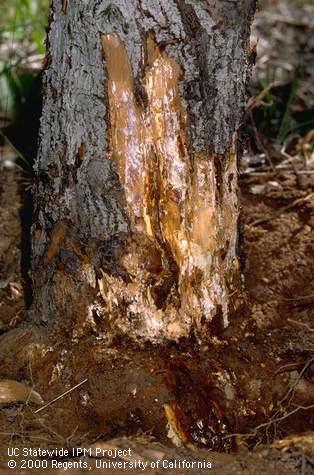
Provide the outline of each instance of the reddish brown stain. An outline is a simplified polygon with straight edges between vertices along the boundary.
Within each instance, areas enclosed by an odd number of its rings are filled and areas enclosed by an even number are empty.
[[[187,113],[180,96],[181,67],[156,41],[152,34],[148,34],[146,46],[146,60],[142,83],[146,96],[145,106],[140,105],[136,99],[133,71],[124,44],[115,32],[101,36],[106,70],[110,116],[109,139],[109,157],[115,161],[127,204],[127,211],[133,232],[133,245],[129,244],[127,253],[123,258],[123,264],[135,281],[126,288],[119,284],[115,290],[123,302],[133,299],[128,308],[132,308],[132,315],[142,315],[147,320],[156,322],[155,332],[161,325],[167,313],[167,333],[174,338],[187,332],[189,319],[200,321],[205,318],[213,319],[215,306],[224,299],[222,285],[225,276],[213,272],[220,268],[218,252],[224,239],[218,245],[219,229],[226,229],[226,235],[234,231],[232,219],[234,215],[233,203],[225,205],[220,203],[226,186],[221,175],[217,184],[217,168],[213,157],[206,154],[191,154],[187,145]],[[151,243],[148,247],[158,249],[157,254],[161,252],[164,272],[156,272],[146,265],[150,258],[137,248],[146,239]],[[195,270],[201,271],[204,278],[196,290],[191,283]],[[163,289],[162,314],[154,299],[156,289]],[[172,286],[176,286],[179,297],[174,304],[174,294]],[[225,227],[221,222],[221,216],[229,222]],[[179,270],[170,278],[174,268]]]
[[[59,221],[52,230],[50,242],[46,250],[44,255],[43,262],[45,266],[49,264],[55,256],[56,256],[60,249],[60,247],[66,236],[67,230],[67,226],[65,222],[63,221]]]
[[[62,10],[64,14],[66,14],[67,8],[68,0],[62,0]]]
[[[79,165],[82,162],[86,152],[86,147],[85,143],[81,143],[79,147],[76,155],[76,159]]]

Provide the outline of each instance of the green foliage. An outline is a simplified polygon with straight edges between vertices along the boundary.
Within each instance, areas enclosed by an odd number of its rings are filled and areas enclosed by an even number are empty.
[[[277,86],[271,87],[263,99],[262,105],[255,109],[253,113],[255,123],[257,128],[263,135],[272,139],[279,143],[283,143],[292,132],[296,132],[304,135],[313,128],[314,123],[314,119],[310,117],[311,111],[307,114],[306,110],[301,114],[296,114],[293,110],[293,104],[298,101],[299,79],[302,72],[297,68],[294,78],[290,83]],[[261,82],[256,86],[260,92],[266,90],[273,81],[270,80]]]
[[[24,66],[30,54],[43,54],[45,50],[44,39],[45,41],[45,29],[47,24],[48,14],[49,0],[1,0],[0,31],[0,45],[1,49],[0,66],[0,109],[9,118],[14,119],[21,105],[26,99],[32,87],[32,82],[37,74]]]
[[[24,156],[23,168],[27,160],[31,165],[35,152],[41,105],[41,87],[39,75],[40,62],[45,51],[45,45],[46,27],[48,22],[49,0],[0,0],[0,114],[5,120],[0,131],[0,141],[9,141],[16,152],[20,162]]]
[[[36,47],[38,53],[44,53],[45,49],[44,45],[45,29],[47,22],[49,4],[48,0],[2,0],[1,5],[0,30],[0,41],[1,43],[6,40],[12,40],[20,42],[28,41],[33,43]]]
[[[289,94],[285,103],[283,113],[281,119],[279,128],[278,133],[276,138],[279,143],[283,142],[291,129],[297,126],[297,122],[293,118],[290,112],[291,105],[296,96],[298,88],[298,76],[296,75],[289,88]]]
[[[14,120],[17,116],[22,105],[26,100],[30,92],[34,78],[34,74],[30,71],[20,71],[16,68],[6,67],[0,59],[0,108],[5,114],[9,118]]]

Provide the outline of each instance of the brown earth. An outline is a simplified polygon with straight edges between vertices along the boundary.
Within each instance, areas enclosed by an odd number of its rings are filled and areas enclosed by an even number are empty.
[[[94,443],[101,447],[132,448],[132,460],[154,461],[158,459],[207,460],[213,463],[213,473],[259,474],[311,474],[314,470],[314,326],[313,322],[314,284],[313,280],[314,250],[313,228],[314,224],[314,181],[312,156],[310,169],[296,174],[291,163],[282,170],[269,171],[269,167],[242,175],[241,182],[242,217],[240,250],[243,265],[244,301],[241,312],[234,316],[227,331],[218,333],[209,347],[199,349],[194,342],[185,341],[162,348],[146,345],[139,348],[122,336],[109,337],[104,321],[92,321],[75,329],[67,319],[57,334],[49,334],[47,329],[35,328],[29,322],[26,308],[29,301],[27,269],[29,254],[27,239],[29,220],[24,206],[22,211],[17,174],[1,168],[0,183],[0,403],[3,396],[1,384],[4,379],[19,381],[36,390],[47,403],[79,384],[84,383],[37,414],[36,398],[24,397],[24,402],[16,403],[13,396],[0,406],[0,475],[7,473],[8,447],[61,447],[72,449],[81,446],[89,447]],[[292,81],[301,58],[304,72],[293,107],[297,113],[313,107],[312,68],[312,6],[300,0],[297,7],[291,2],[272,1],[263,1],[268,8],[257,13],[254,32],[259,39],[257,52],[260,59],[255,72],[258,77],[270,82],[276,70],[276,80]],[[57,458],[59,462],[84,461],[94,468],[95,458],[73,456],[68,459]],[[149,470],[145,473],[203,473],[195,470]],[[111,468],[96,473],[122,473]],[[0,160],[12,152],[0,150]],[[42,472],[29,469],[10,473]],[[61,467],[50,473],[65,473]],[[81,473],[69,468],[66,473]]]
[[[313,316],[314,288],[313,278],[314,257],[314,184],[313,175],[295,176],[290,170],[280,174],[247,174],[241,179],[242,225],[242,240],[240,250],[242,256],[245,301],[241,312],[235,315],[228,329],[214,337],[211,345],[200,349],[193,341],[181,341],[164,348],[147,344],[137,347],[124,336],[106,334],[106,325],[100,321],[87,322],[85,327],[75,328],[67,320],[57,334],[49,334],[46,329],[34,328],[28,320],[23,291],[25,287],[25,269],[20,269],[22,241],[21,206],[15,173],[8,171],[2,174],[0,185],[0,332],[0,378],[20,381],[35,389],[46,403],[84,381],[82,385],[40,412],[30,401],[18,404],[12,400],[2,405],[0,411],[0,440],[3,462],[7,461],[7,447],[76,447],[114,438],[131,437],[117,441],[116,445],[133,444],[135,453],[147,458],[136,438],[140,437],[146,448],[174,457],[213,461],[218,471],[225,473],[312,473],[314,451],[307,451],[304,439],[274,447],[272,441],[314,430],[314,389],[313,382],[314,360]],[[164,445],[152,446],[150,436]],[[207,449],[234,455],[210,453]],[[178,445],[184,448],[169,448]]]

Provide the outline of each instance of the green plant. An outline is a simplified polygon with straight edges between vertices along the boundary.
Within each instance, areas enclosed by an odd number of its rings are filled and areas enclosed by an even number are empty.
[[[49,0],[0,0],[1,4],[0,29],[0,116],[4,120],[0,136],[3,140],[9,141],[15,151],[19,162],[24,169],[31,169],[32,162],[35,155],[41,103],[41,87],[38,66],[45,50],[45,31],[48,20]]]
[[[45,49],[44,45],[45,29],[47,23],[49,0],[3,0],[1,7],[2,13],[0,21],[0,42],[7,40],[12,40],[20,42],[29,41],[35,45],[37,52],[44,53]]]
[[[44,42],[45,36],[45,32],[48,16],[48,10],[49,4],[48,0],[4,0],[1,5],[0,30],[0,109],[9,118],[13,119],[21,102],[25,100],[32,86],[32,82],[37,73],[32,70],[31,66],[27,65],[28,57],[33,54],[43,54],[45,50]]]
[[[268,91],[263,95],[263,99],[258,106],[254,109],[253,114],[254,120],[257,130],[265,136],[279,143],[283,143],[288,136],[293,132],[297,132],[303,135],[307,133],[313,125],[314,121],[309,115],[307,110],[296,113],[293,106],[299,101],[298,96],[300,81],[302,77],[302,72],[301,68],[296,68],[293,80],[285,84],[276,84],[271,80],[260,82],[257,86],[258,91]]]
[[[276,139],[276,142],[283,143],[288,134],[290,129],[296,127],[297,125],[296,121],[293,118],[290,112],[291,106],[296,96],[299,84],[297,71],[294,78],[294,79],[290,85],[289,92],[289,96],[288,94],[287,100],[284,105],[284,110],[282,115],[278,132]]]

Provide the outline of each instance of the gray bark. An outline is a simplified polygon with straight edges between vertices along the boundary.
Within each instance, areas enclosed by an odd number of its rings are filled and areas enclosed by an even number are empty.
[[[254,0],[74,0],[69,1],[53,0],[48,38],[48,62],[44,78],[46,93],[41,123],[40,147],[35,169],[37,177],[33,231],[33,318],[47,323],[71,321],[72,337],[77,338],[89,327],[110,328],[112,334],[121,331],[132,337],[159,341],[164,338],[178,338],[195,332],[201,341],[227,326],[231,304],[230,294],[234,295],[238,287],[239,268],[237,256],[237,138],[245,101],[245,88],[250,71],[248,59],[250,25],[255,5]],[[127,173],[137,177],[128,182]]]

